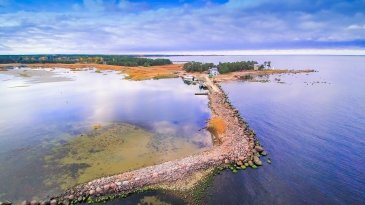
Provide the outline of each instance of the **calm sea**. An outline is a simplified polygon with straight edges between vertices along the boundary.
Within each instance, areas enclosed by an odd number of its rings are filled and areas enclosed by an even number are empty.
[[[223,83],[223,87],[233,103],[256,132],[259,140],[268,152],[272,162],[256,170],[250,169],[234,174],[228,171],[216,177],[212,185],[208,190],[204,204],[312,204],[365,204],[365,57],[361,56],[190,56],[188,57],[171,57],[172,60],[177,61],[228,62],[246,60],[256,60],[261,63],[270,60],[275,68],[292,69],[314,69],[320,72],[306,74],[271,76],[268,83],[248,82],[231,82]],[[153,194],[158,200],[178,205],[181,201],[172,199],[160,194]],[[141,195],[124,201],[135,205],[146,199],[146,195]]]

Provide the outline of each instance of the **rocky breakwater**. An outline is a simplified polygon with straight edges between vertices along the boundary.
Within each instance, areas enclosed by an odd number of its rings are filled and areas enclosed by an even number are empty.
[[[206,79],[209,90],[209,105],[211,109],[213,118],[216,117],[223,119],[225,124],[225,132],[217,135],[218,141],[211,149],[201,153],[184,158],[167,162],[161,164],[140,169],[112,176],[105,177],[91,181],[68,190],[60,196],[52,197],[47,201],[37,202],[24,201],[23,204],[72,204],[80,202],[85,202],[98,201],[99,198],[105,198],[109,199],[115,196],[123,196],[140,190],[144,190],[152,187],[156,188],[160,185],[171,185],[175,184],[179,181],[190,180],[189,178],[197,172],[206,170],[223,165],[248,166],[254,167],[262,164],[259,158],[260,154],[265,152],[255,139],[255,135],[253,131],[248,128],[248,126],[241,117],[238,112],[231,104],[228,98],[219,85],[213,83],[210,79]]]

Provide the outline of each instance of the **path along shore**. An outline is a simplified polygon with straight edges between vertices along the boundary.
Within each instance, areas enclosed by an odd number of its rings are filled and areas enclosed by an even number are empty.
[[[246,124],[239,115],[237,110],[230,104],[226,95],[218,84],[213,83],[209,78],[204,78],[209,90],[209,104],[212,114],[212,118],[218,118],[223,119],[225,126],[225,131],[216,137],[218,142],[209,150],[201,153],[184,158],[167,162],[112,176],[100,178],[75,187],[56,197],[51,198],[47,201],[37,203],[50,204],[66,204],[72,202],[84,200],[89,197],[98,197],[116,194],[127,194],[148,187],[156,187],[163,184],[174,184],[189,178],[195,173],[213,168],[223,164],[236,163],[239,165],[245,163],[261,165],[256,153],[263,151],[261,147],[256,145],[253,133],[248,129]],[[25,201],[24,204],[31,203]]]

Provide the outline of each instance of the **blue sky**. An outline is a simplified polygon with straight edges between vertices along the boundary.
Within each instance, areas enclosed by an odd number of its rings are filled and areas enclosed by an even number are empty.
[[[138,53],[187,53],[202,52],[207,54],[215,52],[259,50],[328,49],[365,50],[365,0],[342,1],[334,0],[308,0],[304,1],[296,0],[258,0],[254,1],[242,0],[200,0],[196,1],[188,0],[167,1],[97,0],[53,0],[43,1],[37,0],[0,0],[0,54],[42,53],[111,53],[115,54]]]

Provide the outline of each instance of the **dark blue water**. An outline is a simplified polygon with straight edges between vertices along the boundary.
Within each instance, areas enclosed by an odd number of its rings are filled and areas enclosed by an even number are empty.
[[[212,195],[207,200],[207,204],[262,204],[365,204],[365,79],[365,57],[319,56],[304,56],[302,57],[273,57],[274,64],[290,67],[313,68],[320,72],[307,75],[287,75],[279,77],[285,84],[276,83],[273,76],[270,83],[244,83],[240,82],[224,83],[223,87],[233,103],[240,111],[258,135],[259,140],[269,153],[273,163],[256,170],[252,170],[234,175],[227,173],[216,178],[213,187],[210,191]]]
[[[271,60],[275,68],[295,69],[312,68],[320,72],[309,74],[272,76],[269,83],[245,82],[229,82],[223,84],[223,88],[228,94],[234,106],[238,108],[249,124],[256,132],[259,140],[268,152],[272,161],[271,165],[265,163],[263,167],[256,170],[250,169],[234,174],[228,171],[216,177],[207,194],[204,204],[312,204],[365,204],[365,57],[353,56],[218,56],[210,57],[174,57],[170,59],[185,61],[191,60],[216,63],[227,61],[254,60],[261,62]],[[280,78],[282,83],[278,83],[274,78]]]

